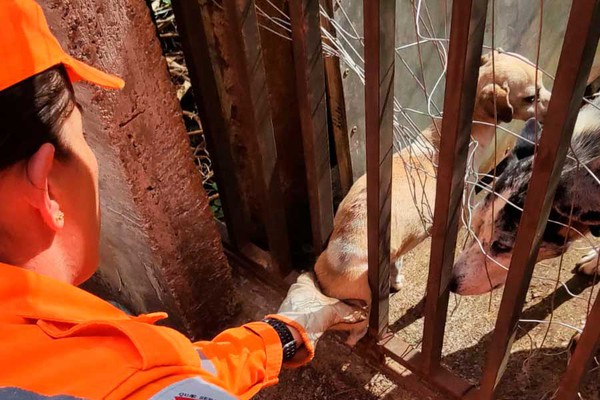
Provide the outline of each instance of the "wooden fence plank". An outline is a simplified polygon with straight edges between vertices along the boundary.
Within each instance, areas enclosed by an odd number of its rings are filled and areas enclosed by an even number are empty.
[[[366,130],[368,234],[368,259],[369,279],[372,295],[372,302],[370,318],[370,331],[372,335],[381,337],[387,330],[389,319],[390,231],[391,211],[391,192],[393,133],[394,66],[395,56],[395,0],[370,0],[363,2],[364,11],[365,69],[365,108]]]
[[[430,261],[425,310],[425,323],[423,337],[423,370],[431,375],[438,369],[442,350],[449,294],[448,290],[454,258],[463,191],[468,149],[484,33],[488,0],[470,1],[453,2],[448,67],[446,82],[440,149]]]
[[[228,113],[227,97],[223,78],[218,62],[219,54],[213,39],[213,26],[206,5],[206,0],[195,2],[177,0],[172,3],[178,28],[183,44],[184,53],[194,92],[196,102],[214,169],[227,229],[228,241],[236,248],[242,248],[248,241],[248,233],[245,227],[249,220],[248,216],[244,214],[244,207],[239,207],[240,189],[231,152],[231,119]]]
[[[334,138],[336,157],[339,171],[342,194],[343,198],[348,193],[354,181],[353,176],[352,161],[350,151],[348,123],[346,113],[346,107],[340,65],[340,61],[338,57],[329,56],[324,58],[328,109]],[[321,0],[320,2],[322,7],[330,18],[334,17],[332,0]],[[321,22],[322,27],[329,32],[333,37],[337,34],[329,19],[322,17]],[[325,43],[330,43],[329,39],[324,39]]]
[[[296,79],[296,83],[301,119],[302,133],[309,199],[313,242],[313,250],[317,255],[322,251],[327,240],[333,229],[333,204],[331,170],[327,116],[326,92],[321,40],[319,0],[291,0],[289,4],[290,10]]]
[[[240,117],[244,124],[243,129],[254,140],[252,146],[258,174],[256,185],[264,196],[262,214],[266,230],[273,271],[283,275],[287,274],[291,268],[288,232],[278,168],[278,158],[272,123],[265,69],[262,57],[261,43],[255,8],[254,0],[225,0],[223,3],[230,29],[229,40],[236,55],[232,61],[238,79],[234,86],[239,98],[247,100],[240,103]]]
[[[485,400],[493,398],[495,388],[502,375],[510,350],[538,254],[539,242],[546,225],[560,174],[570,143],[573,129],[600,34],[600,0],[574,0],[572,6],[553,88],[553,92],[537,152],[521,219],[518,229],[513,254],[493,336],[487,355],[486,364],[477,398]]]

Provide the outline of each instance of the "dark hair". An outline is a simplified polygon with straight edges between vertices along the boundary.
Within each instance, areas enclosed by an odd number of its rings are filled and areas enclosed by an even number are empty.
[[[64,122],[70,115],[76,105],[73,88],[63,65],[58,65],[39,73],[0,92],[0,171],[22,160],[30,158],[44,143],[51,143],[56,147],[56,158],[65,158],[68,154],[67,149],[60,137],[60,132]]]

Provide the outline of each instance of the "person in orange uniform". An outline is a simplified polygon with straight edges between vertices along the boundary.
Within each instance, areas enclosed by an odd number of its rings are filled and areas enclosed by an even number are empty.
[[[282,365],[297,366],[312,360],[316,341],[324,331],[339,323],[355,323],[366,318],[363,310],[324,296],[319,290],[312,274],[303,274],[290,289],[277,314],[267,316],[264,320],[224,331],[211,341],[193,343],[177,331],[153,324],[167,315],[162,313],[131,316],[100,299],[76,287],[92,275],[98,264],[99,228],[98,165],[82,131],[82,119],[71,83],[83,80],[108,88],[123,88],[124,82],[78,61],[66,54],[50,32],[41,9],[33,0],[0,0],[0,399],[119,399],[198,400],[249,399],[262,388],[277,383]]]

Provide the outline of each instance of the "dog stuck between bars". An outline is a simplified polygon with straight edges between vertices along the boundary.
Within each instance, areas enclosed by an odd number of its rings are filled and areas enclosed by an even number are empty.
[[[492,53],[482,56],[475,106],[471,136],[477,144],[470,149],[471,168],[475,171],[488,171],[492,162],[483,158],[493,142],[495,133],[494,121],[509,123],[514,119],[525,120],[537,116],[543,121],[550,95],[540,79],[536,82],[536,70],[528,63],[512,56],[497,52],[494,55],[494,74],[492,70]],[[435,179],[439,147],[439,137],[442,121],[437,120],[422,133],[423,142],[410,145],[393,156],[392,189],[391,261],[393,265],[390,286],[399,291],[402,287],[402,257],[429,236],[431,227],[430,219],[425,217],[426,210],[412,199],[428,198],[429,204],[434,204],[436,185]],[[368,281],[367,254],[367,236],[366,175],[362,175],[354,184],[340,205],[335,217],[333,231],[327,247],[319,257],[315,265],[315,271],[322,289],[327,295],[342,299],[360,299],[370,303],[371,293]],[[410,189],[410,176],[416,168],[427,174],[423,186]],[[367,333],[366,321],[364,325],[353,330],[346,343],[352,346]]]

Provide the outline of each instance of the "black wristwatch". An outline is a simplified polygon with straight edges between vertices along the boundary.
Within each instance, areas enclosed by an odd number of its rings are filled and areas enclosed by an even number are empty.
[[[262,321],[272,326],[278,334],[281,341],[283,352],[283,362],[288,361],[292,359],[295,355],[297,350],[295,341],[293,336],[290,330],[286,324],[276,319],[267,318]]]

